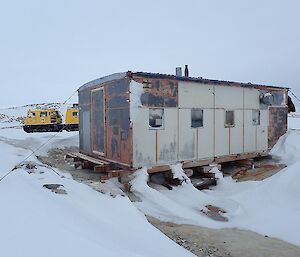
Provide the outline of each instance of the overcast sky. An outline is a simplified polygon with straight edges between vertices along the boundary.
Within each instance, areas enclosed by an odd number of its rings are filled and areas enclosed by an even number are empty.
[[[75,1],[53,0],[49,1],[31,0],[24,1],[0,0],[0,32],[1,37],[0,60],[0,106],[47,102],[62,102],[85,82],[113,73],[130,70],[155,72],[173,74],[176,66],[190,65],[190,76],[201,76],[207,78],[277,85],[289,87],[300,96],[300,0],[279,1],[275,0],[227,0],[143,1],[139,0]]]

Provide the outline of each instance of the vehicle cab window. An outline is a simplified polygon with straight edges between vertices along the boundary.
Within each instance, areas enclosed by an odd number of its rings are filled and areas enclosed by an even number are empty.
[[[28,117],[31,118],[35,118],[36,117],[36,113],[34,112],[29,112]]]
[[[47,117],[47,112],[40,112],[40,117]]]

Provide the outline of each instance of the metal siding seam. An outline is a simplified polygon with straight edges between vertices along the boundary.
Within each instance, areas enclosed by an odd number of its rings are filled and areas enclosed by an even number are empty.
[[[229,132],[228,131],[229,135],[229,156],[231,153],[231,129],[229,126],[228,130]]]
[[[196,136],[196,151],[197,155],[196,158],[198,161],[199,157],[199,129],[197,126],[196,133],[197,133]]]
[[[216,134],[216,130],[215,121],[216,123],[215,116],[216,108],[215,103],[216,105],[215,100],[215,85],[213,85],[213,158],[217,157],[216,156],[216,145],[215,147],[216,142],[215,138]]]
[[[243,154],[245,151],[245,88],[243,88]]]
[[[258,126],[255,126],[255,151],[258,151],[257,142],[257,132]]]
[[[92,110],[92,90],[88,90],[90,91],[90,133],[89,131],[90,135],[90,154],[94,153],[93,152],[93,148],[94,136],[92,132],[93,125]]]
[[[179,161],[179,149],[180,151],[179,146],[179,125],[180,127],[179,122],[179,107],[177,107],[177,161]],[[179,89],[178,92],[179,94]],[[179,103],[178,104],[179,106]]]
[[[156,163],[158,163],[158,130],[156,130]]]

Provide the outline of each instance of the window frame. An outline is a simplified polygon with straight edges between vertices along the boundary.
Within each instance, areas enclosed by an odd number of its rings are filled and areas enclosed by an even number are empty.
[[[261,124],[261,111],[256,109],[254,110],[252,110],[252,125],[255,126],[260,126]],[[254,116],[254,113],[258,113],[258,122],[255,122],[255,119],[253,119],[257,117],[255,116]]]
[[[41,111],[39,116],[41,117],[39,118],[43,118],[48,116],[48,112],[46,111]],[[43,114],[43,115],[42,116],[42,114]]]
[[[191,127],[192,129],[203,128],[204,126],[204,110],[201,108],[191,108]],[[196,111],[201,111],[201,121],[199,126],[193,126],[193,112],[195,112]]]
[[[165,128],[165,109],[163,108],[149,108],[148,113],[148,126],[149,130],[164,130]],[[157,111],[159,110],[163,111],[162,112],[161,118],[162,122],[161,126],[157,127],[154,127],[150,125],[150,115],[154,115],[156,110]],[[152,112],[154,113],[151,113]]]
[[[225,110],[225,116],[224,127],[227,128],[231,128],[235,127],[235,111],[233,110]],[[228,118],[227,114],[231,112],[233,114],[233,118],[232,116],[233,121],[232,123],[228,123],[227,120],[227,116]]]

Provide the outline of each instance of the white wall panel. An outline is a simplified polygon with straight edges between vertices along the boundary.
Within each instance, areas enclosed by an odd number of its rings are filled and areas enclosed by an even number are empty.
[[[178,112],[179,120],[179,160],[194,160],[197,158],[196,155],[196,136],[197,130],[191,128],[191,110],[189,109],[179,109],[179,114]]]
[[[235,122],[235,126],[231,128],[229,128],[230,138],[230,154],[234,154],[243,153],[243,110],[235,110],[234,112]]]
[[[158,159],[157,163],[160,164],[171,163],[175,163],[177,160],[177,123],[178,125],[177,118],[177,109],[175,108],[164,108],[164,129],[157,129],[158,137],[157,136],[158,148]]]
[[[221,86],[217,85],[216,87],[215,85],[215,104],[216,108],[233,109],[242,109],[243,107],[243,88],[237,87]]]
[[[244,88],[244,108],[247,109],[258,109],[260,108],[259,95],[259,90],[252,88]]]
[[[210,158],[214,156],[214,110],[210,109],[204,109],[203,112],[203,128],[198,128],[198,159],[201,159]]]
[[[221,156],[228,155],[229,153],[229,128],[225,128],[224,126],[225,120],[225,110],[223,109],[219,109],[215,110],[215,156]]]
[[[135,167],[150,166],[155,165],[156,161],[156,130],[149,130],[149,108],[135,108],[135,115],[136,115],[132,130],[133,130],[133,166]]]
[[[261,123],[258,127],[257,125],[257,151],[267,150],[268,148],[268,133],[269,115],[269,110],[261,110]]]
[[[255,152],[256,150],[256,133],[257,126],[254,126],[252,120],[252,110],[245,110],[244,113],[244,152],[246,153]]]
[[[179,82],[178,85],[178,89],[179,107],[182,108],[213,108],[214,104],[214,97],[213,92],[214,88],[212,85],[196,83],[194,82]]]

